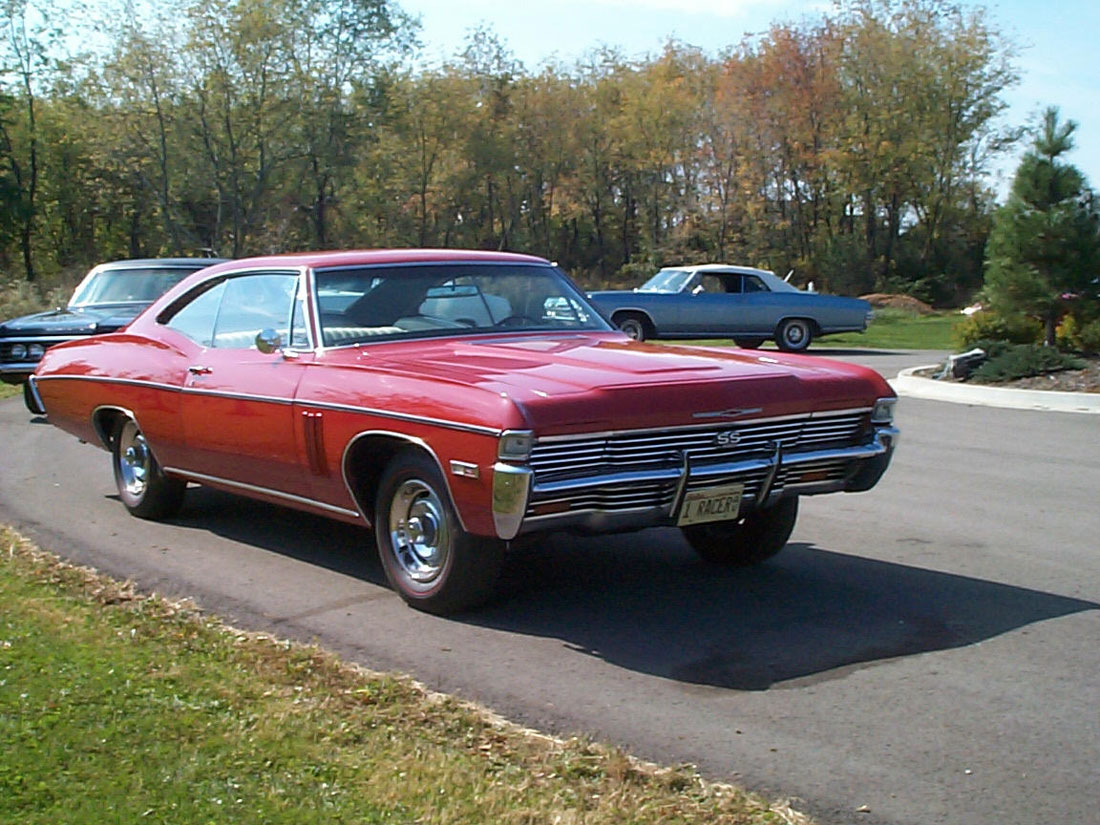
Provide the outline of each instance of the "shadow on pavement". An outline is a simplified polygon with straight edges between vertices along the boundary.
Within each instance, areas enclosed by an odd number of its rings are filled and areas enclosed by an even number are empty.
[[[838,678],[850,670],[895,658],[970,645],[1040,621],[1098,608],[1099,604],[1008,585],[836,552],[804,543],[790,543],[779,556],[764,565],[746,569],[718,569],[699,560],[673,528],[610,537],[551,536],[513,550],[506,567],[499,600],[491,606],[451,619],[488,629],[560,639],[570,648],[627,669],[697,685],[752,691]],[[201,488],[191,488],[187,507],[174,524],[206,531],[384,586],[385,579],[368,530]],[[421,618],[410,609],[410,623]]]

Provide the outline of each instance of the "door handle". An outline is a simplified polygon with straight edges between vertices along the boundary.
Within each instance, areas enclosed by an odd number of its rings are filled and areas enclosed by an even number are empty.
[[[207,375],[212,373],[212,368],[200,365],[193,365],[188,367],[188,372],[194,375]]]

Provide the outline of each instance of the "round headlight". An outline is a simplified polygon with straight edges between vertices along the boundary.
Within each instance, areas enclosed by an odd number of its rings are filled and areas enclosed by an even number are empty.
[[[44,345],[37,343],[33,343],[28,346],[27,350],[29,358],[36,361],[42,358],[46,349]]]
[[[11,350],[11,355],[14,360],[21,360],[25,358],[27,354],[27,347],[23,344],[17,343],[12,345]]]

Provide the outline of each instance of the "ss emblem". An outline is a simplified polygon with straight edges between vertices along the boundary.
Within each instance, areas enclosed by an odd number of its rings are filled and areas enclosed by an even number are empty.
[[[736,446],[741,440],[741,434],[735,430],[728,430],[716,434],[715,441],[716,446],[724,448]]]

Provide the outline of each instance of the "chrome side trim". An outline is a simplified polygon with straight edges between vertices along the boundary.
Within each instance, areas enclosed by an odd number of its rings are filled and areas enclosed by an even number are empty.
[[[377,436],[393,439],[421,449],[428,454],[436,464],[461,527],[466,530],[461,512],[454,505],[454,496],[449,476],[435,451],[422,439],[402,433],[382,430],[375,430],[361,432],[352,437],[345,446],[341,459],[341,475],[348,493],[361,510],[356,515],[364,519],[368,526],[373,528],[372,512],[361,499],[351,482],[348,472],[349,465],[348,456],[354,445],[363,438]]]
[[[64,374],[48,374],[37,376],[39,381],[57,381],[66,380],[116,384],[124,386],[135,386],[152,388],[175,392],[179,392],[183,389],[178,386],[163,384],[163,383],[140,379],[125,379],[107,376],[78,375]]]
[[[362,518],[361,512],[351,510],[293,494],[289,494],[281,491],[194,472],[175,467],[163,467],[164,471],[178,477],[193,481],[201,484],[205,483],[229,488],[247,493],[257,494],[311,507],[342,516],[356,518]]]
[[[101,405],[94,408],[92,412],[92,424],[101,443],[104,449],[111,451],[111,437],[112,433],[104,431],[101,426],[102,420],[101,412],[106,411],[121,413],[124,417],[129,419],[135,423],[140,430],[141,428],[137,421],[135,414],[129,409],[124,407],[113,405]]]
[[[189,388],[140,379],[122,379],[104,376],[64,375],[42,375],[38,380],[68,380],[97,382],[156,389],[172,392],[185,393],[238,400],[256,400],[272,403],[370,415],[391,420],[419,423],[470,433],[498,437],[502,429],[403,413],[374,408],[290,398],[262,396]]]
[[[425,424],[465,432],[493,437],[498,437],[503,431],[499,428],[489,427],[466,423],[402,413],[386,410],[325,402],[321,402],[299,399],[295,402],[302,406],[313,408],[366,414],[393,420]]]

